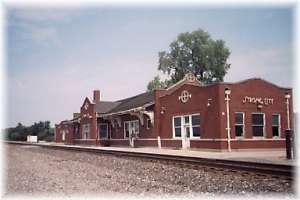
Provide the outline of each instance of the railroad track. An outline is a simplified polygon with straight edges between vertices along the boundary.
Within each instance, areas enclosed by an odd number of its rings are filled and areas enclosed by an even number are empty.
[[[145,160],[159,161],[167,164],[178,165],[184,167],[196,169],[200,168],[213,169],[219,171],[241,172],[245,174],[256,174],[259,176],[267,175],[271,175],[275,177],[279,176],[283,176],[287,179],[293,179],[295,172],[295,167],[290,165],[282,165],[278,164],[262,163],[243,161],[228,160],[209,158],[203,158],[183,156],[171,155],[157,154],[153,153],[135,152],[130,152],[118,150],[110,150],[98,149],[86,147],[71,146],[53,145],[48,145],[36,143],[16,142],[7,141],[6,143],[10,144],[23,145],[31,145],[38,146],[46,148],[85,152],[106,154],[123,157],[137,158]]]

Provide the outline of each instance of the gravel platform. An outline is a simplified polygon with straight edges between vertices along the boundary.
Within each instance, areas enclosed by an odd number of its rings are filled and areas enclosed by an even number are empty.
[[[5,144],[7,164],[6,195],[24,194],[29,195],[64,195],[62,196],[93,194],[117,194],[145,196],[154,195],[164,196],[173,195],[195,196],[208,194],[213,195],[227,194],[234,195],[246,195],[250,196],[255,194],[264,195],[277,195],[285,197],[294,197],[293,181],[269,175],[267,176],[257,176],[251,173],[247,174],[225,171],[217,171],[206,168],[200,169],[183,168],[179,166],[168,165],[157,161],[144,160],[81,152],[49,149],[36,146],[18,145],[11,145]]]

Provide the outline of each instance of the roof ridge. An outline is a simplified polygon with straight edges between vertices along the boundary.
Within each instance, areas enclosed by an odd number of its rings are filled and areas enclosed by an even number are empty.
[[[134,96],[129,97],[122,99],[120,99],[114,102],[121,102],[127,100],[132,99],[141,95],[148,93],[151,94],[149,93],[153,93],[153,91],[149,91],[145,92],[138,94]]]

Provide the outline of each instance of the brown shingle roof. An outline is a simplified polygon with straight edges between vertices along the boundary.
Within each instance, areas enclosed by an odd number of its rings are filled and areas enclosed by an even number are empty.
[[[102,101],[98,102],[95,106],[95,111],[98,113],[102,114],[107,113],[111,110],[118,106],[121,103],[119,102],[113,102],[105,101]]]
[[[101,101],[95,105],[95,111],[101,114],[106,114],[119,112],[124,111],[135,108],[140,107],[146,104],[148,104],[154,102],[154,93],[152,90],[151,92],[147,92],[131,97],[124,99],[119,100],[114,102],[105,101]]]

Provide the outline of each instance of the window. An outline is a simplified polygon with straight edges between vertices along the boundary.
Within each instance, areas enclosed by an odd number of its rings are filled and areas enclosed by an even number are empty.
[[[124,122],[124,138],[128,138],[129,136],[129,122]]]
[[[193,137],[200,137],[200,115],[192,115],[192,131]]]
[[[135,121],[128,121],[124,122],[124,138],[130,138],[128,137],[132,134],[136,136],[137,138],[139,134],[139,121],[137,120],[133,120]]]
[[[173,122],[175,137],[181,137],[181,117],[175,117],[174,119],[173,117]]]
[[[200,137],[200,115],[198,114],[192,114],[194,115],[177,116],[173,118],[173,134],[175,138],[183,136],[182,135],[182,131],[184,131],[186,133],[187,137],[196,137]]]
[[[150,129],[151,127],[151,120],[149,119],[147,119],[147,129]]]
[[[100,135],[98,131],[98,135],[101,137],[99,138],[108,138],[108,124],[104,123],[100,123],[102,124],[99,124],[99,127]]]
[[[264,115],[263,113],[254,113],[256,114],[252,114],[252,122],[253,136],[256,137],[263,137],[264,135],[264,128],[265,124]]]
[[[235,115],[235,133],[236,137],[243,137],[244,135],[244,113],[242,112],[236,112]]]
[[[190,116],[184,116],[184,120],[185,124],[189,124],[189,123],[190,119],[189,121]]]
[[[131,125],[130,128],[130,133],[135,135],[137,138],[139,134],[139,121],[137,120],[133,121],[131,121],[130,124]]]
[[[280,133],[280,115],[278,114],[273,114],[272,117],[272,133],[273,137],[279,137]]]
[[[84,124],[83,127],[83,139],[89,139],[90,137],[90,124]]]

